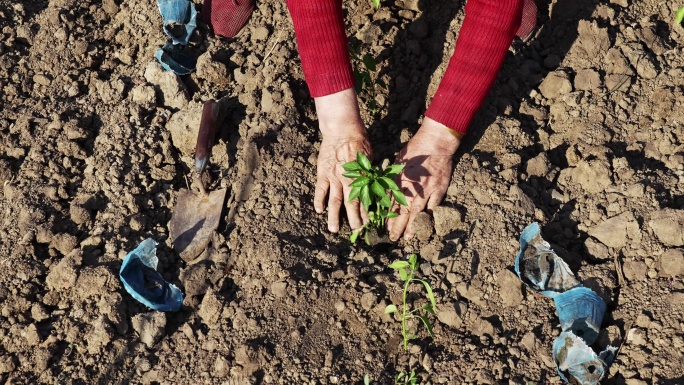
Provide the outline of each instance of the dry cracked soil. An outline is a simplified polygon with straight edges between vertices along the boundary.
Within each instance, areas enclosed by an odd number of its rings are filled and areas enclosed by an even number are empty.
[[[284,1],[261,0],[245,29],[235,39],[216,38],[202,24],[190,42],[201,53],[195,73],[181,78],[161,70],[152,53],[166,41],[154,0],[0,0],[0,384],[361,384],[367,374],[374,384],[391,384],[397,372],[415,370],[423,384],[560,384],[550,348],[560,329],[552,302],[525,289],[512,271],[520,231],[533,220],[541,223],[543,236],[568,261],[584,284],[596,290],[609,305],[598,344],[622,342],[620,353],[603,384],[684,384],[684,29],[673,21],[678,2],[649,0],[540,0],[539,30],[531,42],[513,44],[498,79],[457,155],[448,194],[439,209],[420,218],[417,239],[380,249],[351,245],[344,237],[327,233],[325,219],[312,210],[318,135],[315,113],[301,70],[292,27]],[[463,1],[387,0],[375,11],[367,0],[344,2],[350,40],[378,59],[379,74],[389,88],[378,93],[379,113],[363,112],[378,160],[391,159],[414,132],[451,54],[463,16]],[[209,168],[210,188],[229,188],[222,221],[207,251],[194,263],[183,262],[173,250],[167,227],[180,189],[186,187],[202,101],[221,98],[225,116]],[[382,312],[387,303],[400,304],[400,278],[386,265],[413,252],[421,255],[419,275],[433,284],[438,306],[432,340],[423,331],[406,352],[401,349],[399,321]],[[183,309],[172,313],[152,312],[125,292],[117,274],[124,256],[148,236],[157,240],[161,274],[186,292]],[[410,298],[420,305],[418,287]]]

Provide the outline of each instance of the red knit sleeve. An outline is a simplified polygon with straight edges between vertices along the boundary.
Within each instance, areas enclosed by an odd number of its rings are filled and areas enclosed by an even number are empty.
[[[294,26],[298,48],[306,81],[312,96],[317,97],[332,94],[350,88],[354,86],[354,77],[350,60],[342,6],[342,0],[287,0],[287,4]]]
[[[499,71],[509,47],[521,23],[524,0],[469,0],[466,5],[466,15],[461,28],[454,53],[436,93],[425,115],[430,118],[464,135],[472,119],[482,104]]]

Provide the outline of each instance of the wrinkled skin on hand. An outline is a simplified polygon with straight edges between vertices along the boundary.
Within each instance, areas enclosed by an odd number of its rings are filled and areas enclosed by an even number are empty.
[[[339,215],[342,204],[344,204],[351,229],[356,229],[368,221],[367,215],[361,206],[358,198],[349,203],[345,197],[349,197],[351,179],[341,176],[345,172],[341,166],[345,163],[356,160],[357,151],[360,151],[368,156],[372,156],[371,146],[364,134],[338,137],[324,137],[321,145],[317,163],[317,178],[315,190],[314,205],[315,209],[319,214],[324,211],[326,194],[328,205],[328,230],[334,233],[338,233],[340,220]]]
[[[339,232],[341,207],[344,205],[351,228],[356,229],[368,221],[367,215],[362,208],[358,199],[351,202],[347,202],[350,190],[349,184],[353,181],[341,175],[345,172],[341,165],[356,159],[357,150],[372,158],[372,151],[368,140],[367,133],[360,116],[356,93],[352,88],[330,95],[314,98],[319,122],[319,127],[323,137],[317,161],[317,177],[314,200],[314,207],[317,213],[322,213],[325,209],[327,196],[328,216],[328,230],[334,233]]]
[[[453,163],[452,158],[460,143],[443,125],[426,117],[421,127],[415,135],[400,152],[397,157],[396,163],[406,165],[396,181],[406,197],[409,206],[400,206],[395,202],[394,211],[398,213],[398,217],[388,220],[387,226],[390,238],[395,241],[403,234],[405,239],[411,239],[415,233],[410,225],[417,214],[426,209],[431,212],[433,208],[440,204],[449,186]]]

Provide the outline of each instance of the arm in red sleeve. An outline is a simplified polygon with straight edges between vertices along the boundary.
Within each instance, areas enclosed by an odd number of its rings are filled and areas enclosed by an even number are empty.
[[[350,88],[354,86],[354,77],[350,60],[342,6],[342,0],[286,0],[293,23],[304,74],[312,97],[326,96]]]
[[[461,134],[465,134],[474,115],[481,106],[499,71],[509,47],[521,23],[524,0],[469,0],[466,5],[466,15],[461,28],[454,53],[436,93],[425,115],[430,118]]]

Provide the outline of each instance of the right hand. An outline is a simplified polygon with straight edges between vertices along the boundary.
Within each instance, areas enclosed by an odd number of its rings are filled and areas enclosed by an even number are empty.
[[[372,152],[368,139],[366,130],[360,116],[355,90],[351,88],[331,95],[315,98],[316,108],[321,132],[323,137],[317,161],[317,179],[315,188],[314,207],[317,213],[323,213],[327,195],[328,209],[328,230],[334,233],[339,232],[340,212],[343,203],[345,208],[351,229],[356,229],[368,221],[367,215],[361,206],[358,199],[348,203],[347,198],[351,189],[348,185],[353,181],[341,175],[345,172],[341,166],[348,162],[356,160],[357,150],[372,158]]]

